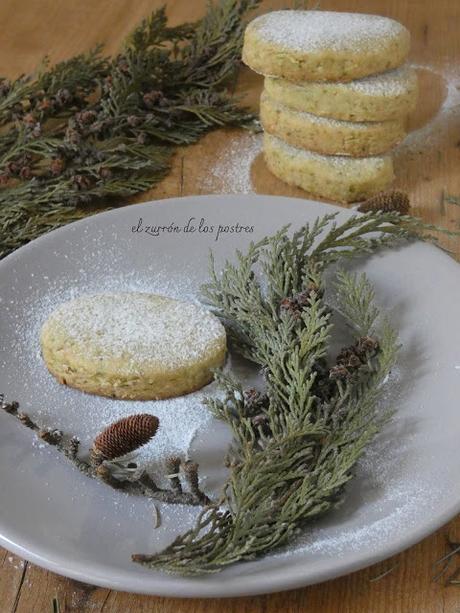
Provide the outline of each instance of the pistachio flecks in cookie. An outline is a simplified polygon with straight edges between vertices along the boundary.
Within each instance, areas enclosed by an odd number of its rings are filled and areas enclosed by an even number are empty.
[[[340,202],[354,202],[362,200],[388,189],[394,177],[392,158],[388,155],[357,158],[337,155],[323,155],[292,146],[266,132],[264,136],[264,158],[269,169],[275,176],[289,184],[299,187],[315,196]]]
[[[59,306],[49,317],[42,327],[41,336],[42,355],[49,370],[61,383],[95,394],[128,399],[158,399],[179,396],[199,389],[212,380],[212,370],[221,366],[225,360],[226,342],[225,329],[216,317],[201,306],[154,294],[126,292],[83,296]]]
[[[267,76],[279,77],[292,81],[341,81],[345,82],[393,69],[403,64],[408,55],[410,44],[410,34],[404,26],[396,21],[382,16],[355,13],[303,10],[282,10],[267,13],[256,18],[246,28],[243,51],[243,61],[255,71]]]
[[[342,155],[356,157],[366,157],[379,155],[388,151],[397,145],[406,135],[403,118],[385,121],[363,122],[353,122],[317,116],[307,112],[294,110],[271,98],[267,92],[263,92],[261,97],[260,110],[260,117],[263,128],[268,133],[274,135],[290,145],[326,155]]]
[[[415,69],[406,64],[399,68],[346,83],[340,82],[326,82],[322,81],[297,83],[278,78],[266,77],[264,84],[265,90],[272,99],[294,110],[312,113],[318,116],[354,122],[366,121],[375,122],[392,120],[405,117],[415,109],[417,100],[418,90],[417,75]]]

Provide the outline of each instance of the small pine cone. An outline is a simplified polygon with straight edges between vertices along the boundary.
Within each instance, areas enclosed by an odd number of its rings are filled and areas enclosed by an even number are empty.
[[[39,438],[51,445],[56,445],[61,442],[63,437],[63,433],[59,430],[47,429],[43,429],[38,432]]]
[[[31,113],[28,113],[24,115],[23,119],[23,123],[28,126],[31,127],[35,125],[36,121],[36,120],[35,116]]]
[[[80,440],[77,437],[73,436],[69,441],[68,445],[68,449],[67,451],[70,456],[74,458],[75,458],[78,452],[80,444]]]
[[[402,215],[406,215],[409,213],[410,205],[409,196],[404,192],[396,190],[387,192],[383,192],[375,196],[370,198],[358,206],[358,211],[365,213],[373,211],[396,212]]]
[[[65,137],[68,142],[72,144],[79,144],[81,140],[81,135],[76,129],[72,127],[68,127],[66,130]]]
[[[121,72],[126,74],[129,73],[129,65],[125,58],[122,57],[118,59],[117,66],[118,68]]]
[[[259,405],[261,398],[261,394],[254,388],[249,388],[244,390],[243,394],[244,402],[247,408],[251,408]]]
[[[295,303],[293,299],[286,297],[282,299],[280,303],[280,308],[284,310],[291,310],[295,305]]]
[[[72,97],[68,89],[64,88],[60,88],[56,93],[55,98],[57,103],[62,106],[66,104],[70,101]]]
[[[350,375],[350,373],[346,367],[342,365],[337,365],[333,367],[332,367],[329,372],[329,378],[333,380],[342,379],[347,379]]]
[[[265,425],[268,421],[268,417],[266,414],[260,413],[251,418],[252,424],[257,427],[257,426],[261,426]]]
[[[38,138],[40,137],[42,133],[41,125],[38,121],[34,126],[31,132],[31,134],[34,138]]]
[[[6,173],[11,176],[17,175],[18,174],[20,170],[20,166],[17,162],[13,161],[9,161],[6,165]]]
[[[46,111],[53,107],[54,105],[54,100],[47,98],[42,99],[37,105],[37,108],[41,111]]]
[[[166,466],[166,470],[169,475],[175,475],[179,472],[181,461],[180,457],[175,456],[171,456],[167,458],[165,462]]]
[[[149,414],[135,414],[122,419],[110,425],[95,438],[93,445],[93,452],[98,455],[103,457],[108,460],[112,460],[131,452],[142,446],[151,440],[156,433],[159,425],[159,421],[157,417]]]
[[[135,127],[142,123],[142,119],[140,117],[133,115],[131,115],[127,117],[127,124],[131,127]]]
[[[252,415],[259,414],[264,407],[265,409],[268,405],[268,399],[267,395],[262,393],[258,391],[254,388],[248,388],[243,392],[244,402],[245,411],[246,415]]]
[[[65,163],[63,159],[61,158],[53,158],[50,164],[50,171],[53,176],[57,176],[61,174],[63,171],[65,167]]]
[[[30,418],[27,414],[22,412],[18,412],[17,415],[18,419],[20,420],[23,425],[29,428],[34,429],[34,424]]]
[[[25,98],[19,102],[19,105],[24,113],[28,112],[31,108],[32,106],[31,102],[29,98]]]
[[[105,167],[101,167],[99,170],[99,175],[102,179],[107,180],[111,178],[112,176],[112,172],[110,168]]]
[[[2,79],[0,82],[0,96],[6,96],[9,92],[11,88],[11,84],[9,80],[7,79]]]
[[[92,123],[96,120],[97,116],[97,112],[90,110],[85,110],[87,111],[83,111],[76,113],[75,118],[77,124],[88,125]]]
[[[338,355],[336,359],[337,364],[349,368],[356,368],[360,366],[362,362],[359,356],[355,350],[355,346],[347,347],[342,349]]]
[[[280,310],[290,313],[295,319],[300,319],[300,309],[298,304],[295,298],[290,298],[286,297],[281,300],[280,305]]]
[[[316,294],[317,296],[322,297],[323,293],[322,289],[316,282],[310,281],[304,290],[295,296],[300,306],[308,306],[312,294]]]
[[[0,395],[0,408],[6,412],[12,414],[17,413],[17,412],[19,408],[19,404],[17,401],[7,402],[5,400],[3,395]]]
[[[146,92],[143,96],[143,102],[147,109],[152,109],[162,98],[163,97],[162,92],[153,90],[155,91]]]
[[[297,305],[300,309],[305,307],[309,305],[310,299],[310,291],[307,287],[307,290],[301,292],[295,295],[294,299]]]
[[[21,178],[27,180],[32,178],[33,174],[31,168],[28,166],[23,166],[20,170],[19,175]]]
[[[367,354],[376,352],[379,348],[379,342],[376,338],[368,336],[363,336],[365,337],[360,337],[356,343],[355,348],[356,353],[361,356]]]
[[[77,174],[72,177],[72,181],[73,185],[78,189],[76,190],[87,190],[91,188],[92,186],[92,182],[91,178],[85,175]]]

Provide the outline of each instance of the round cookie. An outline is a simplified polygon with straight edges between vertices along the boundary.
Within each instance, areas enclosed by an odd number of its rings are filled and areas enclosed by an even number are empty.
[[[295,110],[311,113],[320,116],[349,121],[381,121],[392,120],[407,116],[415,109],[418,92],[417,75],[414,69],[406,65],[394,70],[345,83],[335,82],[313,82],[295,83],[280,79],[269,77],[265,78],[265,89],[271,98]]]
[[[256,18],[250,22],[245,31],[243,51],[243,61],[255,71],[267,76],[279,77],[293,81],[349,81],[398,67],[404,62],[408,54],[410,45],[410,34],[404,26],[394,20],[377,15],[372,15],[311,10],[282,10],[267,13]]]
[[[377,155],[388,151],[401,141],[406,136],[403,118],[381,122],[352,122],[316,116],[310,113],[293,110],[271,99],[267,92],[262,92],[260,107],[260,118],[262,125],[267,132],[282,139],[291,145],[324,154],[335,155],[346,155],[356,157],[365,157]]]
[[[114,293],[83,296],[61,305],[51,314],[42,327],[41,334],[42,355],[49,370],[60,382],[90,393],[117,398],[143,400],[169,398],[189,393],[202,387],[213,379],[212,370],[223,365],[226,351],[226,335],[224,327],[214,315],[199,306],[158,295],[145,293]]]
[[[392,161],[390,156],[362,158],[354,158],[343,156],[324,156],[291,146],[274,136],[264,133],[264,157],[268,167],[274,175],[289,184],[300,187],[313,195],[329,200],[340,202],[353,202],[363,200],[375,194],[388,188],[394,178]]]

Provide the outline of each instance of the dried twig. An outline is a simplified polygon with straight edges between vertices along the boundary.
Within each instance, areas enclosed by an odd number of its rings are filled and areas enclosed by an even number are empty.
[[[41,429],[28,414],[19,411],[19,404],[15,402],[5,402],[4,396],[0,394],[0,409],[13,416],[24,426],[34,431],[39,438],[59,451],[85,475],[99,480],[113,488],[134,495],[145,496],[163,502],[177,504],[204,505],[209,503],[209,499],[200,489],[198,483],[198,465],[194,463],[195,473],[192,486],[189,474],[180,459],[176,457],[177,483],[170,489],[160,488],[146,471],[131,474],[127,471],[127,478],[122,478],[114,475],[114,466],[103,457],[97,457],[93,451],[87,459],[79,457],[78,452],[80,443],[77,437],[71,436],[65,436],[61,431],[49,428]],[[180,479],[183,473],[185,484],[190,484],[190,491],[184,491]],[[184,473],[178,469],[184,469]]]

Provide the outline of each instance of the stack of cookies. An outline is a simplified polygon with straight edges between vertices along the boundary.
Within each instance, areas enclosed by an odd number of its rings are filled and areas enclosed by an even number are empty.
[[[271,171],[282,180],[323,198],[343,202],[360,201],[388,188],[394,177],[390,150],[404,138],[407,115],[415,108],[417,94],[417,79],[414,70],[405,64],[410,45],[410,35],[406,28],[394,20],[376,15],[315,11],[284,10],[272,12],[254,19],[246,29],[242,60],[255,71],[265,76],[265,85],[261,100],[261,121],[264,128],[264,156]]]

